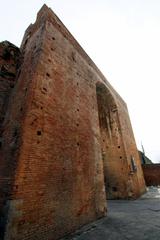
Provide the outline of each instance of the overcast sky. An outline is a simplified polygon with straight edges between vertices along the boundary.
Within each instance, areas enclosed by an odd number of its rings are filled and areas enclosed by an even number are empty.
[[[30,23],[34,23],[38,11],[45,2],[58,16],[92,59],[104,74],[113,86],[127,103],[134,132],[138,147],[141,148],[141,140],[144,146],[146,154],[155,162],[160,162],[160,143],[159,139],[160,129],[160,109],[159,105],[160,101],[160,6],[160,0],[51,0],[46,1],[38,0],[29,0],[25,1],[19,0],[0,0],[1,11],[0,18],[0,41],[8,40],[18,46],[20,45],[24,32]]]

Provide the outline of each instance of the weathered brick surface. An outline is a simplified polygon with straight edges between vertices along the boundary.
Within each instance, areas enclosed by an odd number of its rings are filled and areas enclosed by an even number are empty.
[[[147,186],[159,186],[160,184],[160,164],[143,164],[142,167],[144,175],[145,181]]]
[[[21,55],[19,50],[17,47],[10,43],[6,41],[0,43],[0,238],[2,237],[5,223],[7,208],[7,207],[3,208],[3,211],[2,209],[8,199],[9,199],[13,182],[13,173],[14,163],[8,158],[7,157],[8,152],[10,151],[12,147],[11,146],[7,146],[6,150],[5,148],[4,127],[5,117],[7,116],[8,112],[9,97],[10,97],[16,83],[16,77],[15,77],[19,67],[21,59]]]
[[[145,190],[145,186],[143,174],[139,157],[137,150],[133,133],[130,121],[126,104],[117,96],[116,96],[114,92],[110,91],[102,84],[97,84],[97,100],[98,104],[99,118],[101,133],[101,140],[102,152],[104,167],[104,173],[106,190],[107,198],[113,199],[136,198],[142,194]],[[131,158],[134,158],[136,170],[132,169]]]
[[[129,198],[136,198],[146,191],[145,187],[145,183],[143,173],[139,156],[136,145],[132,128],[131,123],[129,117],[127,106],[121,102],[118,101],[119,116],[119,120],[121,127],[122,140],[125,153],[125,154],[121,157],[126,159],[128,176],[126,175],[126,179],[128,195]],[[133,166],[132,160],[133,158],[134,164],[136,166]]]
[[[14,87],[16,79],[15,78],[18,67],[20,63],[20,52],[18,48],[12,44],[6,41],[0,43],[0,126],[2,126],[2,123],[4,120],[5,115],[9,97],[11,92]]]
[[[104,178],[107,192],[109,198],[134,198],[140,195],[145,189],[141,167],[126,106],[121,98],[107,81],[99,70],[60,21],[45,5],[38,14],[36,23],[32,25],[27,29],[22,43],[21,50],[23,57],[15,88],[10,98],[8,109],[3,126],[3,136],[4,142],[2,150],[6,161],[13,163],[10,197],[3,207],[6,220],[5,240],[32,240],[36,239],[43,240],[57,239],[87,223],[105,215],[106,209]],[[137,167],[135,172],[131,167],[131,156],[133,156]]]

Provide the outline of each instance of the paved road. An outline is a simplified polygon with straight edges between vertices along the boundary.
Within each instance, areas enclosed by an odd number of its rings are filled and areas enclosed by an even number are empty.
[[[84,227],[73,236],[69,238],[64,239],[83,240],[160,240],[160,188],[151,187],[147,193],[143,195],[140,199],[132,201],[122,200],[113,200],[108,201],[108,216],[89,225]]]

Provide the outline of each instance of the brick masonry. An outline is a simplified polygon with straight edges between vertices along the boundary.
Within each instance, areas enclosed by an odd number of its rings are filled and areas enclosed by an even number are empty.
[[[139,157],[136,146],[126,104],[114,89],[57,17],[45,4],[38,14],[36,22],[26,30],[19,53],[20,57],[16,61],[19,67],[16,69],[15,86],[9,94],[9,98],[1,127],[1,137],[2,141],[1,148],[2,164],[0,164],[1,182],[1,190],[6,193],[1,200],[1,227],[3,234],[2,238],[6,240],[32,240],[36,239],[43,240],[55,240],[75,230],[83,225],[106,215],[106,197],[119,199],[138,198],[145,190],[145,185]],[[3,169],[7,169],[5,176]],[[6,102],[3,97],[3,105]]]
[[[142,167],[144,175],[145,181],[147,186],[159,186],[160,184],[160,164],[143,164]]]
[[[4,136],[5,126],[4,128],[5,120],[7,117],[8,112],[7,111],[11,94],[13,91],[17,80],[16,75],[20,66],[21,56],[20,51],[17,47],[10,43],[6,41],[0,43],[0,240],[2,237],[3,233],[7,215],[7,201],[10,197],[10,194],[12,190],[14,174],[15,164],[10,157],[9,157],[15,146],[14,142],[12,142],[12,145],[7,145],[6,140],[7,140]]]

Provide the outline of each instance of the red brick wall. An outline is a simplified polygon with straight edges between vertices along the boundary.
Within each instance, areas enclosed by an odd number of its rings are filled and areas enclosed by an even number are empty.
[[[13,179],[14,173],[15,163],[13,163],[12,159],[7,157],[8,153],[12,151],[14,147],[13,144],[11,145],[6,144],[6,139],[4,136],[5,127],[4,127],[8,112],[9,99],[14,89],[16,82],[16,76],[18,68],[20,64],[20,52],[18,48],[12,44],[6,41],[0,43],[0,239],[2,236],[4,231],[4,227],[6,219],[7,211],[8,208],[6,202],[10,197],[12,190]]]
[[[125,152],[122,135],[120,121],[119,123],[119,118],[118,107],[116,101],[111,93],[104,85],[99,83],[97,86],[97,97],[99,117],[99,121],[101,132],[101,140],[102,152],[104,168],[104,173],[106,190],[107,198],[110,199],[128,198],[129,193],[127,188],[128,172],[128,164],[126,160]]]
[[[38,14],[37,22],[27,29],[22,44],[21,49],[23,56],[23,60],[15,88],[11,97],[6,118],[5,117],[3,136],[5,140],[3,151],[7,160],[13,162],[14,181],[12,181],[12,193],[6,205],[8,207],[6,232],[5,239],[28,240],[36,239],[43,240],[50,239],[55,240],[75,230],[81,226],[106,214],[106,203],[104,185],[104,176],[109,179],[112,190],[118,188],[118,194],[113,197],[125,198],[139,196],[146,186],[138,180],[142,173],[138,164],[137,151],[132,131],[130,124],[126,125],[125,118],[130,123],[125,103],[104,77],[99,70],[51,10],[44,6]],[[97,93],[97,83],[101,83],[109,94],[115,101],[117,112],[112,107],[112,101],[107,105],[108,98],[102,101],[102,105],[107,106],[113,113],[111,120],[112,135],[114,142],[110,144],[111,148],[108,152],[110,174],[103,170],[104,163],[102,159],[103,147],[105,151],[107,146],[102,144],[103,136],[107,139],[107,134],[99,124],[101,111]],[[134,154],[138,168],[134,173],[130,170],[130,156]],[[113,168],[114,178],[109,177]],[[132,143],[132,147],[127,144],[128,140]]]
[[[95,109],[96,105],[95,88],[92,81],[92,71],[89,66],[82,57],[78,55],[73,45],[53,25],[48,15],[41,25],[43,14],[43,10],[42,15],[36,24],[29,29],[26,34],[22,49],[24,56],[24,61],[21,67],[21,71],[11,103],[8,119],[5,126],[5,136],[9,144],[10,138],[8,134],[13,131],[14,125],[18,123],[20,136],[14,185],[11,200],[9,203],[9,210],[7,227],[5,239],[57,239],[67,233],[73,231],[79,227],[106,214],[106,203],[103,178],[103,168],[99,141],[98,122],[98,116]]]
[[[144,175],[145,181],[147,186],[156,186],[160,185],[160,164],[147,164],[145,165],[146,164],[142,165],[142,167]]]
[[[139,155],[137,149],[131,124],[129,117],[127,106],[127,105],[122,102],[118,101],[119,118],[121,134],[122,134],[123,144],[125,151],[125,159],[127,163],[128,167],[127,165],[128,171],[127,169],[128,174],[128,178],[126,178],[127,186],[128,191],[131,198],[136,198],[146,191],[144,178]],[[130,159],[134,159],[134,161],[136,169],[134,170],[133,171],[132,160]]]
[[[15,80],[15,78],[18,67],[20,63],[20,52],[18,48],[12,44],[6,41],[0,43],[0,128],[2,128],[2,123],[4,120],[8,103],[9,97],[15,85],[16,78]]]
[[[145,190],[145,185],[140,159],[138,154],[136,145],[128,113],[127,107],[121,98],[117,96],[114,92],[107,88],[108,87],[101,83],[97,83],[97,99],[98,105],[99,119],[101,134],[101,144],[104,167],[104,173],[106,190],[107,198],[111,199],[115,199],[136,198],[142,194]],[[132,165],[132,159],[134,159],[135,167],[136,168],[133,172]]]

